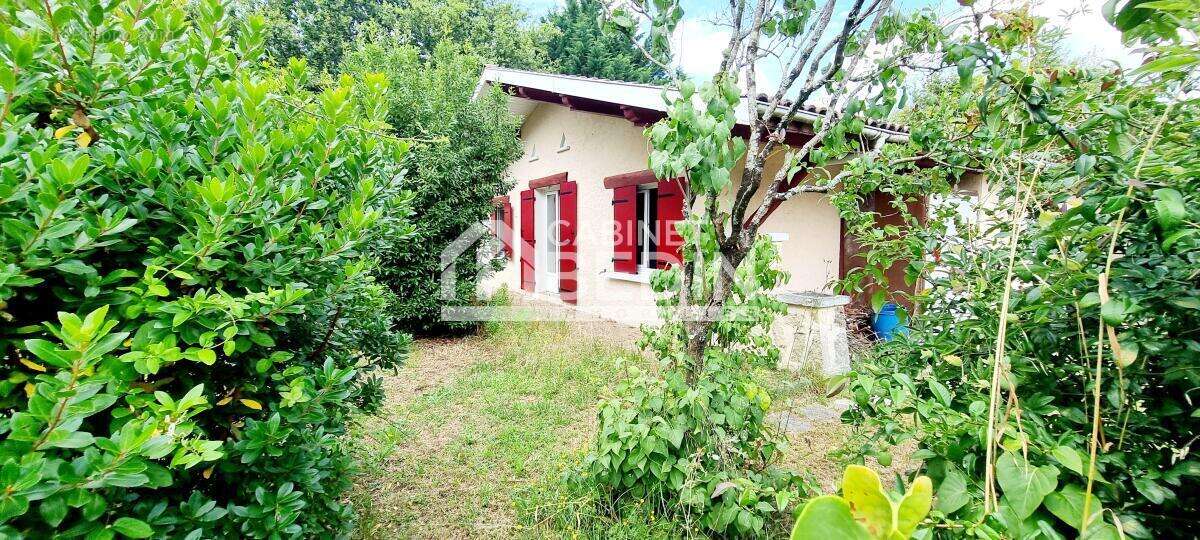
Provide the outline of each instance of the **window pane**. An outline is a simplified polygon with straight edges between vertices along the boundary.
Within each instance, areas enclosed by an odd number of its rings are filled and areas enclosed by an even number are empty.
[[[636,200],[636,213],[637,217],[636,230],[630,232],[636,235],[636,247],[635,254],[637,266],[644,266],[645,262],[643,257],[644,253],[645,239],[645,220],[646,202],[645,191],[638,190]]]
[[[647,228],[648,234],[647,247],[648,259],[647,266],[651,268],[656,268],[659,240],[658,236],[663,232],[659,230],[658,215],[658,197],[657,189],[647,191],[648,204],[647,219]]]

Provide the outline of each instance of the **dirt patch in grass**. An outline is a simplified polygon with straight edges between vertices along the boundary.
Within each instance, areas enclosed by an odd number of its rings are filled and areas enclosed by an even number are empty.
[[[385,385],[389,401],[402,402],[436,389],[457,376],[460,371],[476,363],[487,360],[490,352],[484,336],[468,336],[464,337],[423,339],[415,343],[414,352],[400,375],[386,378]]]
[[[848,440],[852,438],[853,427],[843,423],[836,419],[812,422],[811,430],[800,433],[791,433],[787,435],[789,447],[780,465],[794,471],[806,471],[812,475],[825,493],[833,493],[839,489],[845,465],[839,458],[839,453]],[[895,487],[896,474],[906,478],[920,466],[920,462],[912,459],[912,455],[915,450],[915,444],[911,442],[904,445],[892,448],[890,452],[892,458],[889,466],[882,466],[875,457],[865,457],[865,465],[873,469],[878,473],[886,488]]]

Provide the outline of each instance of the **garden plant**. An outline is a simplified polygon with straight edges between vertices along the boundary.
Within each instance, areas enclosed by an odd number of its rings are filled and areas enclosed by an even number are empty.
[[[0,393],[0,536],[25,538],[282,537],[342,536],[352,527],[354,514],[342,498],[351,464],[341,438],[350,414],[378,405],[381,389],[369,372],[400,365],[410,343],[386,315],[394,297],[374,279],[373,247],[383,238],[410,235],[401,164],[409,143],[381,133],[387,116],[386,80],[377,74],[337,81],[314,94],[304,61],[277,68],[263,65],[263,18],[234,19],[221,1],[93,0],[74,2],[16,0],[0,7],[0,345],[5,371]]]
[[[840,178],[824,175],[821,183],[793,183],[807,171],[822,176],[826,164],[851,156],[871,143],[863,133],[866,119],[886,117],[899,103],[904,63],[936,46],[940,38],[934,16],[922,11],[903,18],[891,9],[891,2],[774,2],[737,0],[729,4],[730,37],[718,73],[700,86],[687,79],[673,82],[678,94],[667,94],[667,118],[645,130],[652,148],[648,165],[658,178],[678,180],[683,188],[685,219],[675,226],[684,240],[682,261],[652,278],[664,324],[646,331],[643,343],[665,366],[659,373],[644,375],[618,387],[613,398],[601,404],[597,439],[581,470],[612,513],[622,513],[635,501],[645,501],[697,532],[731,536],[759,536],[775,532],[811,489],[793,473],[774,467],[784,441],[765,420],[771,397],[748,377],[749,366],[774,363],[779,354],[767,335],[772,319],[786,309],[768,293],[786,283],[786,274],[776,269],[777,248],[757,232],[776,206],[801,193],[826,191]],[[627,32],[646,55],[670,73],[664,57],[684,12],[678,2],[625,2],[607,13],[612,25]],[[790,145],[793,115],[816,93],[830,94],[828,110],[799,145]],[[759,60],[769,55],[785,60],[782,81],[759,99],[756,81]],[[737,110],[748,109],[748,139],[737,134]],[[766,161],[775,154],[784,155],[784,165],[767,177]],[[868,59],[867,45],[886,47],[894,54]]]
[[[1053,55],[1054,31],[1026,9],[968,14],[965,32],[944,47],[958,77],[933,82],[911,116],[912,143],[887,149],[883,159],[854,163],[858,171],[837,199],[880,268],[907,260],[907,279],[927,284],[914,298],[910,335],[882,348],[874,360],[857,366],[847,392],[857,405],[846,416],[865,436],[856,453],[882,455],[892,443],[913,439],[936,490],[933,536],[997,538],[1156,538],[1195,537],[1196,483],[1200,468],[1193,449],[1199,427],[1194,400],[1198,386],[1200,302],[1196,172],[1200,164],[1195,35],[1198,8],[1194,2],[1108,2],[1106,16],[1129,40],[1153,51],[1147,62],[1130,72],[1111,65],[1071,65]],[[859,198],[877,188],[903,193],[932,193],[952,203],[952,186],[942,172],[912,167],[924,159],[965,176],[981,173],[989,185],[976,210],[982,219],[967,221],[949,203],[934,211],[924,225],[909,213],[910,235],[872,234],[855,208]]]
[[[1058,61],[1053,32],[1026,8],[966,7],[960,20],[943,21],[922,12],[899,17],[887,2],[812,3],[730,2],[730,40],[719,72],[699,89],[689,81],[675,81],[679,97],[669,100],[668,118],[649,128],[650,166],[660,178],[681,178],[687,187],[684,262],[655,279],[668,309],[664,328],[647,333],[650,348],[671,367],[659,378],[617,390],[626,403],[602,406],[600,434],[589,463],[603,494],[617,499],[650,495],[670,513],[702,512],[700,522],[708,530],[735,536],[762,534],[758,519],[778,519],[784,505],[728,510],[720,506],[734,485],[752,501],[763,491],[786,489],[756,476],[769,468],[735,460],[693,461],[702,472],[646,483],[612,472],[637,469],[656,446],[638,446],[657,422],[750,392],[734,386],[707,396],[709,380],[737,379],[745,364],[726,360],[752,350],[753,324],[726,335],[744,304],[769,314],[770,298],[748,302],[741,275],[771,276],[755,240],[758,227],[775,206],[802,192],[828,193],[861,245],[863,263],[838,285],[848,292],[870,291],[874,310],[890,300],[902,302],[913,333],[885,346],[847,380],[855,406],[847,415],[866,438],[855,453],[890,460],[888,445],[914,438],[938,496],[926,528],[905,530],[918,536],[1149,538],[1189,534],[1196,501],[1186,486],[1199,472],[1191,452],[1196,427],[1191,395],[1196,388],[1197,323],[1195,182],[1196,148],[1196,6],[1192,2],[1107,2],[1104,14],[1129,40],[1153,51],[1146,64],[1130,72],[1111,66],[1077,66]],[[676,2],[629,2],[609,12],[611,23],[632,33],[649,24],[642,51],[654,59],[683,15]],[[868,120],[892,114],[909,96],[903,80],[915,67],[932,72],[923,103],[911,113],[907,144],[875,144],[862,134]],[[789,117],[820,90],[827,105],[802,143],[785,146]],[[955,218],[957,185],[982,176],[985,190],[976,221]],[[904,225],[879,227],[862,202],[878,191],[890,195]],[[756,64],[767,57],[785,61],[777,92],[758,95]],[[739,482],[711,484],[704,504],[688,492],[694,478],[731,469],[747,471]],[[679,447],[696,444],[698,457],[713,449],[708,433],[727,431],[702,424],[684,429]],[[748,106],[750,138],[731,136],[733,113],[744,97],[762,104]],[[772,178],[762,178],[766,156],[781,151],[787,164]],[[833,530],[815,521],[799,523],[798,534],[830,534]],[[907,203],[929,196],[934,207],[924,216]],[[686,400],[659,399],[654,386],[672,388]],[[889,268],[904,267],[906,284],[888,283]],[[777,444],[763,427],[758,438],[755,449]],[[814,173],[812,183],[791,182],[798,172]],[[745,169],[737,181],[729,173],[744,157]],[[958,87],[937,75],[956,70]],[[924,283],[915,296],[893,292]],[[824,165],[840,160],[846,163],[830,174]],[[697,405],[685,399],[697,395],[709,397]]]

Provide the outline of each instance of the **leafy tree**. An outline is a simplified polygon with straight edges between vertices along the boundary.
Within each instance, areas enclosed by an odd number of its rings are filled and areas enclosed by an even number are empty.
[[[649,59],[625,36],[620,33],[604,29],[602,22],[604,10],[600,0],[568,0],[564,6],[548,14],[543,20],[558,30],[547,41],[547,53],[555,69],[559,73],[625,81],[663,83],[668,80],[667,71]]]
[[[386,114],[385,79],[369,75],[311,94],[303,61],[279,70],[262,68],[264,20],[252,16],[236,24],[218,0],[185,5],[174,1],[48,2],[18,0],[0,7],[0,333],[4,372],[0,391],[0,537],[184,537],[334,537],[346,534],[354,515],[342,498],[351,462],[341,440],[349,414],[379,400],[365,374],[400,364],[409,339],[390,330],[391,293],[374,281],[375,261],[367,255],[378,241],[411,233],[403,219],[407,197],[399,188],[406,143],[380,134]]]
[[[676,225],[684,240],[682,262],[651,277],[659,293],[664,325],[646,332],[645,342],[666,367],[618,389],[617,398],[602,405],[597,441],[585,464],[598,492],[620,504],[642,497],[674,516],[690,520],[713,533],[730,536],[765,535],[780,523],[801,491],[795,478],[770,466],[779,443],[763,424],[770,397],[749,380],[747,366],[778,358],[766,332],[774,315],[784,311],[783,305],[766,293],[785,282],[786,276],[773,267],[777,256],[770,241],[756,234],[773,208],[801,192],[829,191],[839,178],[824,177],[820,183],[787,184],[795,176],[877,145],[862,135],[865,118],[881,118],[895,109],[905,62],[937,45],[941,33],[932,14],[924,10],[906,18],[891,11],[891,2],[783,2],[738,0],[730,4],[731,39],[717,73],[700,88],[686,80],[677,83],[678,95],[669,98],[666,118],[645,131],[651,145],[650,167],[660,179],[679,179],[683,187],[685,219]],[[608,14],[612,23],[631,35],[648,22],[643,49],[664,51],[684,12],[677,1],[623,3]],[[744,103],[737,81],[748,81],[750,96],[757,96],[757,62],[766,55],[789,60],[780,84],[766,95],[766,104]],[[827,93],[829,107],[803,145],[786,145],[797,109],[819,91]],[[748,111],[749,138],[736,137],[737,111]],[[766,160],[781,154],[786,164],[767,178]],[[750,203],[766,186],[759,203]]]
[[[456,0],[444,1],[422,0],[246,0],[244,10],[263,14],[267,19],[267,50],[277,63],[285,63],[288,58],[304,58],[316,69],[336,73],[344,57],[362,41],[384,41],[413,47],[425,58],[430,58],[440,43],[451,43],[466,53],[476,55],[487,62],[520,68],[542,68],[546,62],[544,51],[547,32],[544,26],[527,24],[527,14],[510,2],[487,0]]]
[[[266,46],[270,57],[280,64],[285,64],[289,58],[304,58],[312,68],[320,71],[335,72],[348,47],[352,47],[362,33],[364,24],[374,20],[386,13],[390,0],[381,2],[358,0],[247,0],[244,8],[247,12],[258,13],[266,18]]]
[[[913,113],[912,144],[894,146],[878,161],[857,163],[839,198],[843,209],[882,183],[899,192],[930,190],[949,196],[949,185],[928,182],[928,174],[910,165],[928,159],[952,169],[983,171],[991,187],[982,225],[957,221],[952,236],[940,218],[887,245],[865,237],[874,258],[886,266],[905,245],[909,254],[937,245],[940,258],[910,264],[910,278],[926,280],[909,338],[887,345],[877,360],[861,365],[848,388],[859,407],[848,415],[871,441],[885,445],[913,438],[937,487],[936,536],[1128,538],[1196,537],[1194,515],[1200,505],[1193,486],[1200,470],[1193,448],[1198,425],[1193,396],[1200,386],[1194,328],[1200,323],[1200,290],[1195,279],[1199,251],[1197,217],[1200,111],[1193,92],[1200,77],[1192,47],[1199,18],[1194,2],[1110,2],[1109,18],[1126,36],[1150,46],[1155,58],[1130,74],[1100,68],[1086,69],[1044,64],[1039,51],[1046,21],[1020,9],[983,14],[968,11],[969,30],[946,46],[947,59],[958,67],[959,90],[937,83],[930,94],[942,109]]]
[[[652,280],[653,289],[660,294],[659,309],[668,323],[659,329],[644,328],[641,344],[664,363],[659,372],[636,373],[634,378],[615,387],[613,396],[601,401],[597,437],[574,481],[597,491],[604,506],[620,510],[635,506],[631,500],[647,501],[649,505],[683,521],[690,530],[735,537],[772,535],[795,501],[810,490],[796,474],[776,466],[787,443],[764,421],[772,399],[748,374],[753,365],[769,365],[779,358],[765,334],[775,316],[787,311],[784,305],[767,294],[787,280],[777,266],[778,254],[774,245],[763,237],[748,256],[749,264],[737,271],[736,284],[729,303],[716,317],[722,321],[720,330],[713,335],[714,346],[706,352],[702,365],[681,354],[679,323],[669,318],[680,303],[678,270],[656,273]]]
[[[617,388],[615,397],[601,404],[597,440],[579,475],[617,510],[638,500],[722,537],[771,535],[800,495],[808,495],[794,475],[771,466],[781,443],[763,423],[771,398],[748,377],[748,367],[778,359],[767,333],[773,317],[786,309],[767,293],[787,280],[777,268],[775,246],[756,233],[774,206],[803,191],[828,191],[832,182],[783,187],[797,173],[852,154],[865,146],[862,116],[879,117],[894,109],[902,63],[937,44],[940,32],[927,11],[903,18],[890,11],[890,2],[854,3],[839,11],[837,1],[778,4],[765,0],[731,3],[732,38],[717,74],[699,88],[688,80],[677,82],[678,95],[669,97],[666,118],[645,131],[653,149],[648,162],[658,178],[678,179],[684,189],[684,220],[675,225],[683,239],[683,261],[651,277],[664,322],[660,328],[645,329],[643,342],[664,365],[660,372],[639,377]],[[626,3],[609,14],[612,23],[631,34],[648,20],[645,50],[663,49],[683,14],[678,2]],[[756,64],[763,54],[792,59],[778,88],[768,95],[766,105],[745,104],[737,80],[750,81],[750,95],[755,95]],[[821,89],[831,94],[827,115],[814,125],[810,139],[799,147],[785,145],[791,120],[802,103]],[[764,134],[743,139],[734,135],[741,110],[749,110],[749,133]],[[767,157],[782,153],[786,164],[771,178],[765,177]],[[872,48],[890,51],[894,55],[863,61]],[[839,85],[850,73],[872,84]],[[753,211],[750,202],[763,185],[770,186]],[[796,93],[801,99],[788,104],[783,97]]]
[[[492,63],[515,68],[542,69],[546,67],[545,43],[550,31],[546,25],[529,24],[527,13],[512,2],[500,0],[405,0],[391,5],[381,17],[373,32],[373,41],[389,40],[393,43],[412,46],[419,52],[422,59],[431,59],[440,45],[444,43],[455,45],[463,53],[477,57],[484,63]]]
[[[659,178],[686,178],[684,234],[689,234],[680,266],[679,334],[687,340],[686,354],[695,359],[699,368],[720,320],[687,315],[691,311],[720,312],[733,292],[735,273],[752,250],[761,227],[777,206],[802,193],[830,193],[843,177],[829,174],[827,164],[865,152],[869,160],[887,146],[863,132],[867,120],[885,118],[895,109],[903,92],[904,67],[936,48],[942,32],[933,13],[925,9],[906,16],[895,12],[890,0],[869,3],[832,1],[774,4],[765,0],[735,1],[730,7],[731,39],[713,78],[699,89],[689,80],[677,84],[681,94],[671,99],[667,117],[645,132],[653,148],[648,164]],[[612,10],[611,23],[630,34],[639,28],[639,19],[651,24],[643,48],[669,50],[669,38],[684,14],[677,2],[632,4]],[[789,132],[800,109],[818,94],[825,94],[825,109],[810,133],[794,132],[803,141],[791,146]],[[764,56],[787,59],[780,82],[760,97],[757,72]],[[738,120],[734,110],[745,108],[748,132],[765,134],[744,139],[734,135]],[[767,159],[778,154],[784,160],[768,177]],[[791,185],[791,179],[808,174],[816,180]],[[743,104],[742,93],[755,97],[760,103]],[[733,204],[721,205],[729,195]],[[737,84],[745,80],[745,93]]]
[[[413,220],[422,225],[413,235],[395,239],[377,253],[382,260],[382,281],[399,297],[393,312],[402,328],[423,332],[467,329],[465,325],[441,323],[441,307],[475,301],[477,278],[489,269],[480,266],[473,247],[456,259],[456,301],[443,301],[441,292],[442,252],[458,237],[491,214],[493,197],[507,192],[511,186],[504,171],[521,154],[517,119],[508,112],[506,101],[498,89],[472,100],[481,66],[480,58],[458,52],[447,42],[438,46],[428,60],[414,47],[373,42],[364,44],[347,58],[343,71],[356,76],[377,70],[389,77],[388,99],[393,106],[389,121],[394,134],[439,140],[435,143],[412,149],[406,162],[411,172],[406,187],[413,191]]]

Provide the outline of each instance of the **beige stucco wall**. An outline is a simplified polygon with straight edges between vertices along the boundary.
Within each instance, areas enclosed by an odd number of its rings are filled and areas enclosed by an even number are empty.
[[[603,186],[604,177],[647,169],[649,146],[642,134],[642,129],[622,118],[575,111],[554,104],[540,104],[526,116],[521,133],[526,152],[508,171],[516,185],[508,195],[514,210],[513,223],[517,229],[516,256],[505,268],[480,285],[488,293],[503,284],[513,291],[520,291],[519,271],[521,207],[518,193],[527,188],[530,180],[564,172],[578,185],[578,221],[577,244],[578,308],[588,313],[630,324],[654,320],[654,298],[648,284],[612,278],[613,236],[612,192]],[[836,211],[822,194],[806,194],[794,198],[780,207],[763,226],[761,233],[777,233],[785,237],[779,244],[783,267],[793,275],[784,289],[825,292],[838,273],[840,223]],[[564,136],[569,150],[558,151]],[[775,159],[769,165],[778,166]]]

